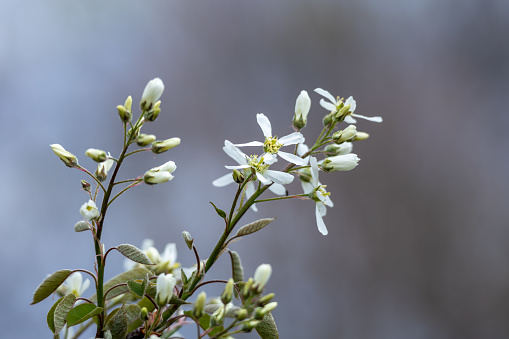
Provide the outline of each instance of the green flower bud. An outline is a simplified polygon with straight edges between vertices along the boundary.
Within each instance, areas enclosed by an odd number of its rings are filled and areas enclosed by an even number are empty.
[[[322,170],[327,172],[336,171],[347,171],[351,170],[357,166],[359,160],[360,160],[356,154],[350,153],[352,154],[340,155],[333,157],[327,158],[322,162],[321,166]]]
[[[252,320],[243,324],[241,331],[248,332],[248,333],[252,331],[261,321],[257,320]]]
[[[236,319],[238,319],[240,321],[247,319],[249,315],[247,310],[245,309],[239,309],[236,314]]]
[[[242,296],[245,298],[243,299],[247,299],[250,297],[251,293],[251,286],[252,286],[254,282],[253,278],[249,278],[247,282],[244,285],[244,287],[242,291]]]
[[[339,122],[343,121],[345,117],[349,114],[351,107],[350,105],[345,105],[340,109],[339,109],[337,113],[334,115],[334,119],[338,122]]]
[[[205,292],[203,290],[198,296],[193,308],[192,313],[193,311],[193,316],[197,319],[201,318],[202,317],[204,313],[204,309],[207,297]]]
[[[334,114],[330,113],[328,114],[324,117],[322,121],[324,126],[326,126],[330,125],[333,121],[334,116],[332,115]]]
[[[355,125],[349,125],[348,127],[343,130],[334,133],[333,135],[333,139],[335,143],[340,144],[346,141],[350,141],[351,140],[355,137],[357,132],[356,127]]]
[[[369,134],[365,132],[357,132],[357,133],[354,139],[352,140],[357,141],[365,140],[369,138]]]
[[[84,153],[88,156],[97,162],[102,162],[106,160],[107,156],[106,152],[101,150],[90,148]]]
[[[151,121],[152,122],[156,120],[161,110],[160,107],[161,101],[158,101],[151,110],[145,113],[145,115],[144,115],[147,121]]]
[[[156,140],[156,136],[151,134],[150,135],[141,133],[142,134],[139,134],[136,140],[136,141],[139,146],[143,147],[147,146],[151,144]]]
[[[120,105],[118,105],[117,108],[120,119],[125,123],[129,122],[130,121],[132,116],[129,110],[127,110],[124,106]]]
[[[52,144],[50,146],[55,154],[62,160],[67,167],[74,167],[78,165],[78,161],[75,155],[67,151],[59,144]]]
[[[259,265],[255,272],[254,277],[254,283],[253,287],[257,293],[261,293],[269,279],[271,275],[272,271],[271,265],[269,264],[262,264],[260,265]]]
[[[140,318],[144,321],[147,321],[149,318],[149,313],[147,308],[145,307],[144,306],[141,310],[141,314]]]
[[[227,304],[232,301],[233,289],[234,282],[232,278],[230,278],[227,283],[223,292],[221,295],[221,300],[223,304]]]
[[[264,296],[258,300],[258,304],[261,306],[265,306],[267,304],[273,299],[275,295],[274,293],[271,293]]]
[[[232,176],[233,174],[233,177],[234,181],[239,184],[243,183],[245,179],[243,174],[239,170],[235,169],[234,168]]]
[[[82,189],[87,192],[91,192],[90,186],[92,186],[87,181],[83,180],[81,180]]]
[[[174,137],[176,138],[172,138],[162,141],[157,141],[152,144],[152,152],[156,154],[159,154],[164,152],[179,145],[181,141],[180,138]]]
[[[124,104],[124,108],[129,112],[133,111],[132,110],[132,97],[130,96],[129,95]]]
[[[259,320],[263,320],[265,314],[263,312],[263,308],[259,307],[254,310],[253,315],[254,319]]]
[[[337,145],[339,144],[331,144],[327,145],[324,149],[326,156],[330,157],[331,156],[342,155],[346,154],[351,153],[353,144],[350,142],[344,142],[344,143]]]

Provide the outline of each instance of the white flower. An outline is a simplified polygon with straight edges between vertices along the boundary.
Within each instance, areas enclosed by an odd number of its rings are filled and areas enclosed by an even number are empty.
[[[171,173],[175,171],[177,167],[173,161],[169,161],[164,164],[160,166],[153,168],[145,173],[144,178],[145,183],[150,185],[162,183],[166,182],[173,179],[175,177]]]
[[[333,207],[333,203],[329,197],[330,193],[326,192],[325,187],[327,186],[321,184],[318,179],[318,166],[316,157],[310,157],[310,166],[311,178],[309,181],[301,180],[301,182],[304,193],[309,194],[316,204],[315,211],[316,220],[318,229],[323,235],[327,235],[328,232],[322,217],[326,215],[326,206]]]
[[[153,106],[159,99],[161,97],[164,90],[164,84],[160,78],[156,78],[149,81],[144,90],[141,101],[141,108],[144,112],[150,110]]]
[[[295,108],[295,113],[293,121],[294,126],[299,129],[304,127],[307,123],[307,116],[309,112],[311,104],[311,100],[306,90],[302,90],[296,101]]]
[[[71,153],[67,151],[59,144],[51,144],[50,146],[55,154],[63,161],[65,165],[69,167],[73,167],[77,165],[78,163],[76,156]]]
[[[164,305],[168,304],[171,299],[176,282],[175,276],[174,278],[172,274],[167,274],[161,273],[158,277],[156,283],[156,300],[159,305]]]
[[[269,264],[262,264],[257,267],[257,268],[255,272],[253,280],[254,280],[254,286],[260,291],[262,290],[268,281],[271,275],[272,271],[271,265]]]
[[[247,156],[238,149],[234,150],[235,146],[230,142],[226,140],[223,148],[224,152],[234,160],[240,165],[245,165]],[[213,181],[212,184],[217,187],[223,187],[230,184],[235,182],[233,179],[232,173],[230,172]],[[245,184],[245,188],[246,200],[248,200],[255,192],[255,185],[253,180],[252,180]],[[275,183],[268,188],[273,192],[278,195],[286,195],[286,190],[283,185]],[[244,177],[247,178],[251,175],[251,169],[246,167],[243,171]],[[257,211],[257,207],[254,203],[251,207],[254,211]]]
[[[229,169],[246,169],[251,168],[255,170],[257,179],[264,185],[269,185],[275,183],[283,185],[291,183],[294,178],[291,174],[285,172],[270,170],[268,169],[269,165],[264,160],[264,156],[258,158],[258,156],[253,156],[249,157],[246,155],[230,142],[226,139],[225,144],[225,152],[238,162],[239,166],[224,166]]]
[[[88,221],[93,220],[98,218],[100,213],[94,201],[90,199],[87,203],[83,204],[80,209],[80,213],[82,216],[84,220]]]
[[[262,112],[257,115],[257,121],[263,132],[265,138],[264,142],[255,141],[243,144],[234,145],[239,147],[246,146],[263,146],[265,154],[263,156],[265,163],[270,165],[277,161],[277,155],[290,162],[300,166],[308,164],[305,160],[293,154],[281,151],[279,149],[283,146],[298,144],[303,143],[305,140],[303,135],[299,132],[294,132],[279,139],[272,136],[272,130],[270,121]]]
[[[383,121],[380,116],[370,117],[352,113],[356,110],[356,102],[351,95],[344,103],[340,97],[334,98],[329,92],[325,90],[320,88],[316,88],[315,92],[325,97],[329,102],[326,101],[322,98],[320,101],[320,105],[324,108],[331,112],[337,112],[343,107],[350,105],[348,112],[349,114],[345,117],[344,121],[350,124],[356,123],[356,121],[353,117],[365,119],[374,122],[379,122],[379,123]]]
[[[351,154],[339,155],[327,158],[321,162],[321,167],[324,171],[328,172],[333,171],[347,171],[351,170],[357,166],[360,159],[356,154],[350,153]]]
[[[73,293],[76,297],[78,297],[82,296],[85,291],[86,291],[90,284],[90,279],[86,279],[83,283],[83,278],[81,273],[79,272],[75,272],[68,277],[64,284],[66,288],[67,294],[69,293]]]

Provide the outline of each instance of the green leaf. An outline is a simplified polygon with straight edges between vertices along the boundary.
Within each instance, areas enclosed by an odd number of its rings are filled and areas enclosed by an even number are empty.
[[[127,284],[127,286],[130,292],[134,295],[139,298],[142,298],[145,292],[145,289],[142,282],[141,284],[133,281],[128,281]]]
[[[183,305],[184,304],[190,304],[190,303],[183,300],[178,297],[174,294],[173,294],[170,299],[169,304]]]
[[[129,324],[135,321],[140,318],[141,314],[141,307],[137,304],[128,304],[130,305],[125,305],[125,310],[127,319],[127,323]]]
[[[239,254],[235,251],[229,251],[229,253],[231,258],[232,266],[232,277],[235,283],[239,282],[244,281],[243,268],[241,260]]]
[[[264,218],[266,219],[261,219],[254,222],[248,224],[240,228],[237,232],[235,236],[236,237],[244,236],[250,234],[251,234],[260,230],[266,226],[274,220],[276,218]]]
[[[191,250],[193,246],[193,242],[194,240],[190,234],[189,232],[184,230],[182,233],[184,239],[186,243],[186,244],[190,250]],[[226,214],[225,215],[226,217]]]
[[[118,246],[117,245],[117,250],[126,257],[135,262],[146,265],[154,265],[144,252],[141,251],[141,250],[134,246],[129,244],[122,244]]]
[[[89,224],[85,221],[80,221],[76,223],[74,227],[75,232],[82,232],[84,231],[91,230],[91,228]]]
[[[109,330],[113,339],[125,339],[127,332],[128,321],[125,306],[124,304],[123,306],[116,310],[115,314],[111,317],[108,316],[109,320],[108,319],[105,326],[105,330]]]
[[[279,339],[279,336],[275,321],[271,313],[270,312],[265,315],[265,316],[261,323],[256,326],[255,328],[258,333],[262,339]]]
[[[34,293],[33,298],[31,305],[36,304],[43,300],[52,294],[67,278],[72,272],[71,270],[60,270],[55,272],[48,277],[39,285]]]
[[[70,327],[81,323],[101,313],[103,310],[102,308],[90,303],[87,303],[78,305],[71,310],[67,316],[67,323],[68,327]]]
[[[54,315],[56,307],[57,307],[64,297],[62,297],[55,302],[55,303],[50,309],[47,315],[47,323],[50,330],[54,333],[55,333]]]
[[[145,267],[139,266],[115,276],[104,284],[104,290],[105,292],[114,286],[134,280],[143,279],[148,274],[152,277],[153,273]],[[120,286],[109,292],[106,298],[107,300],[119,295],[128,291],[128,286]],[[95,302],[97,298],[95,294],[89,299],[94,302]]]
[[[222,210],[218,208],[213,204],[215,203],[210,202],[215,209],[217,214],[222,218],[225,219],[226,217],[226,213]]]
[[[68,314],[72,308],[77,297],[72,293],[63,297],[60,303],[56,307],[54,313],[54,334],[59,333],[66,323],[66,321]]]
[[[154,304],[147,298],[145,296],[143,299],[139,301],[137,305],[140,307],[140,311],[141,313],[141,308],[146,307],[150,313],[151,312],[155,309],[155,308]],[[128,329],[128,333],[130,333],[141,326],[143,323],[142,319],[138,319],[129,324]]]

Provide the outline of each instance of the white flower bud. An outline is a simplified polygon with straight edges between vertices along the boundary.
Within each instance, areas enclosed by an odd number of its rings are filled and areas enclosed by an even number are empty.
[[[260,293],[263,289],[268,281],[271,275],[272,271],[271,265],[269,264],[261,264],[256,270],[254,276],[254,282],[253,287]]]
[[[159,154],[164,152],[179,145],[181,141],[180,138],[174,137],[176,138],[172,138],[165,140],[161,141],[157,141],[152,144],[152,152],[156,154]]]
[[[327,156],[331,156],[342,155],[351,153],[351,152],[353,148],[353,144],[350,142],[344,142],[344,143],[337,145],[339,144],[330,144],[325,147],[324,151],[325,151]]]
[[[75,167],[78,163],[76,156],[71,153],[67,151],[59,144],[52,144],[50,146],[55,154],[62,160],[67,167]]]
[[[369,134],[365,132],[357,132],[356,137],[355,135],[354,141],[358,141],[365,140],[369,138]]]
[[[157,184],[166,182],[173,179],[175,177],[171,173],[176,170],[176,166],[173,161],[169,161],[164,164],[160,166],[153,168],[145,173],[144,178],[145,183],[152,185],[153,184]]]
[[[95,175],[98,180],[102,182],[102,181],[106,180],[108,171],[110,170],[115,160],[111,159],[106,159],[106,160],[99,163],[96,170]]]
[[[173,290],[176,283],[176,279],[174,278],[172,274],[167,274],[161,273],[158,277],[156,283],[156,300],[158,304],[162,306],[168,304],[173,294]]]
[[[336,132],[333,134],[333,138],[334,142],[338,144],[342,143],[346,141],[349,141],[355,138],[357,132],[356,127],[355,125],[349,125],[348,127],[343,130]]]
[[[98,149],[89,148],[85,153],[85,154],[97,162],[102,162],[106,160],[107,156],[106,152]]]
[[[328,158],[327,158],[322,162],[321,167],[324,171],[328,172],[333,171],[347,171],[351,170],[357,166],[359,160],[360,160],[356,154],[350,153],[352,154],[340,155]]]
[[[148,145],[152,143],[156,140],[156,136],[152,134],[148,135],[149,134],[145,134],[141,133],[143,134],[139,134],[136,140],[137,144],[142,147],[148,146]]]
[[[307,116],[309,112],[311,104],[311,100],[307,92],[307,91],[302,90],[296,101],[295,108],[295,113],[293,121],[293,125],[298,129],[305,127],[307,123]]]
[[[80,209],[80,213],[82,216],[84,220],[88,221],[96,219],[99,217],[100,213],[94,201],[90,199],[87,203],[83,204]]]
[[[164,84],[160,78],[155,78],[148,82],[144,90],[141,101],[140,106],[143,111],[148,111],[153,108],[154,104],[158,101],[162,94],[164,90]]]

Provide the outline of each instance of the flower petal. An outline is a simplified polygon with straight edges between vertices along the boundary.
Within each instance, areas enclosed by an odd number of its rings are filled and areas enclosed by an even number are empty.
[[[336,111],[337,109],[335,105],[326,101],[323,99],[320,100],[320,105],[324,108],[329,111]]]
[[[364,119],[370,121],[380,123],[383,121],[382,117],[378,116],[373,117],[369,117],[357,114],[352,114],[352,116],[356,116],[355,117]]]
[[[257,172],[256,171],[256,175],[258,179],[262,184],[267,185],[271,184],[272,182],[263,176],[261,173]]]
[[[331,103],[336,103],[336,98],[329,92],[321,88],[316,88],[314,91],[319,94],[323,96],[331,101]]]
[[[320,205],[323,206],[323,204],[319,203],[315,205],[317,206],[316,207],[315,212],[318,229],[322,235],[327,235],[328,233],[328,231],[324,222],[320,211],[319,208]]]
[[[235,146],[234,144],[227,140],[225,140],[225,145],[223,148],[224,152],[238,163],[241,165],[246,165],[248,162],[246,158],[246,155],[236,147]]]
[[[248,200],[255,192],[255,190],[254,183],[251,181],[246,184],[246,195],[245,199]],[[257,209],[256,204],[252,204],[254,205],[251,205],[251,209],[256,212],[258,211],[258,207]]]
[[[271,170],[266,170],[263,174],[267,179],[271,180],[276,183],[284,185],[287,184],[291,183],[294,179],[293,175],[283,172]]]
[[[278,155],[289,162],[297,165],[302,166],[307,164],[307,160],[300,157],[292,154],[290,153],[280,151],[279,150]]]
[[[251,167],[248,165],[243,165],[231,166],[226,165],[228,166],[225,166],[225,168],[230,169],[243,169]]]
[[[278,195],[283,196],[287,194],[286,188],[283,185],[275,183],[270,186],[269,185],[269,190],[275,194]]]
[[[297,149],[297,153],[300,157],[309,151],[309,147],[305,144],[301,143],[302,144],[298,144]]]
[[[268,118],[262,113],[258,113],[257,116],[257,121],[262,130],[263,133],[265,137],[272,137],[272,136],[271,124]]]
[[[349,124],[354,124],[358,121],[351,116],[352,115],[348,115],[344,118],[344,122],[345,122]]]
[[[217,179],[212,182],[213,186],[218,187],[223,187],[228,185],[234,182],[233,178],[232,173],[229,173]]]
[[[353,113],[355,111],[356,107],[356,102],[353,98],[351,95],[350,98],[349,96],[345,102],[345,106],[350,105],[350,107],[349,111]]]
[[[276,162],[277,162],[277,156],[274,154],[269,153],[265,153],[263,156],[265,164],[271,165]]]
[[[250,142],[242,144],[235,144],[236,147],[253,146],[261,146],[265,145],[261,142],[257,141],[254,141]]]
[[[302,188],[304,193],[307,194],[311,193],[314,189],[315,187],[309,182],[307,182],[301,181]]]
[[[278,142],[284,145],[290,145],[304,143],[305,141],[305,139],[303,135],[299,132],[295,132],[283,137],[282,136],[279,140],[278,138]]]
[[[314,188],[318,185],[318,170],[317,159],[314,157],[310,157],[310,165],[312,180],[312,184],[316,185]]]

